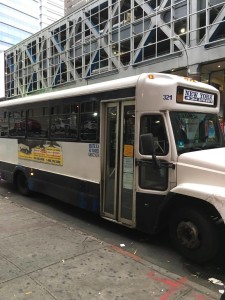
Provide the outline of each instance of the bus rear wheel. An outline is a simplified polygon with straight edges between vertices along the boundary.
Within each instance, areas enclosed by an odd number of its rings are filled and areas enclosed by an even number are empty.
[[[219,235],[216,226],[213,222],[208,214],[203,210],[193,209],[188,207],[184,208],[177,209],[171,216],[169,224],[170,235],[172,242],[179,252],[185,257],[190,260],[194,262],[201,263],[211,260],[215,257],[219,250]]]
[[[28,182],[27,178],[23,172],[19,172],[16,177],[16,186],[18,190],[21,194],[26,196],[30,195],[30,191],[28,186]]]

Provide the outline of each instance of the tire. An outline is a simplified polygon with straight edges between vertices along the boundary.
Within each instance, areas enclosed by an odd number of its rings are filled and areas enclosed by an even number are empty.
[[[16,186],[18,190],[21,194],[26,196],[30,195],[30,191],[28,186],[28,182],[27,178],[23,172],[19,172],[16,177]]]
[[[216,226],[210,218],[203,209],[201,211],[195,208],[184,207],[179,209],[171,215],[169,223],[170,238],[176,249],[185,257],[190,260],[194,262],[201,263],[212,260],[215,257],[219,250],[219,233]]]

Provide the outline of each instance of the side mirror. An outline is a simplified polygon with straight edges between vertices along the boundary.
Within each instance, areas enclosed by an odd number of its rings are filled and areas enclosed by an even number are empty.
[[[161,167],[160,161],[156,158],[155,153],[154,138],[152,133],[146,133],[148,134],[144,134],[140,135],[140,153],[144,155],[151,155],[152,157],[153,167],[158,169],[162,168]]]
[[[148,134],[144,134],[140,135],[140,153],[144,155],[155,155],[154,140],[153,134],[151,133],[146,133]]]

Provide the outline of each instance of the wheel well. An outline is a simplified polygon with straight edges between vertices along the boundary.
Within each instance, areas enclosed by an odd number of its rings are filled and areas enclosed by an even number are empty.
[[[166,203],[163,208],[159,219],[159,225],[161,229],[166,228],[168,224],[169,218],[172,212],[173,212],[179,208],[184,207],[192,207],[200,210],[204,210],[209,216],[214,217],[214,218],[219,220],[221,217],[219,213],[215,207],[212,204],[205,201],[201,199],[196,198],[184,195],[172,193],[168,195]]]

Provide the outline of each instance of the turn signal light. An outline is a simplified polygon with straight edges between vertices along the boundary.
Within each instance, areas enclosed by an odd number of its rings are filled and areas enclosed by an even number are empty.
[[[149,74],[148,77],[150,79],[154,79],[154,75],[153,74]]]

